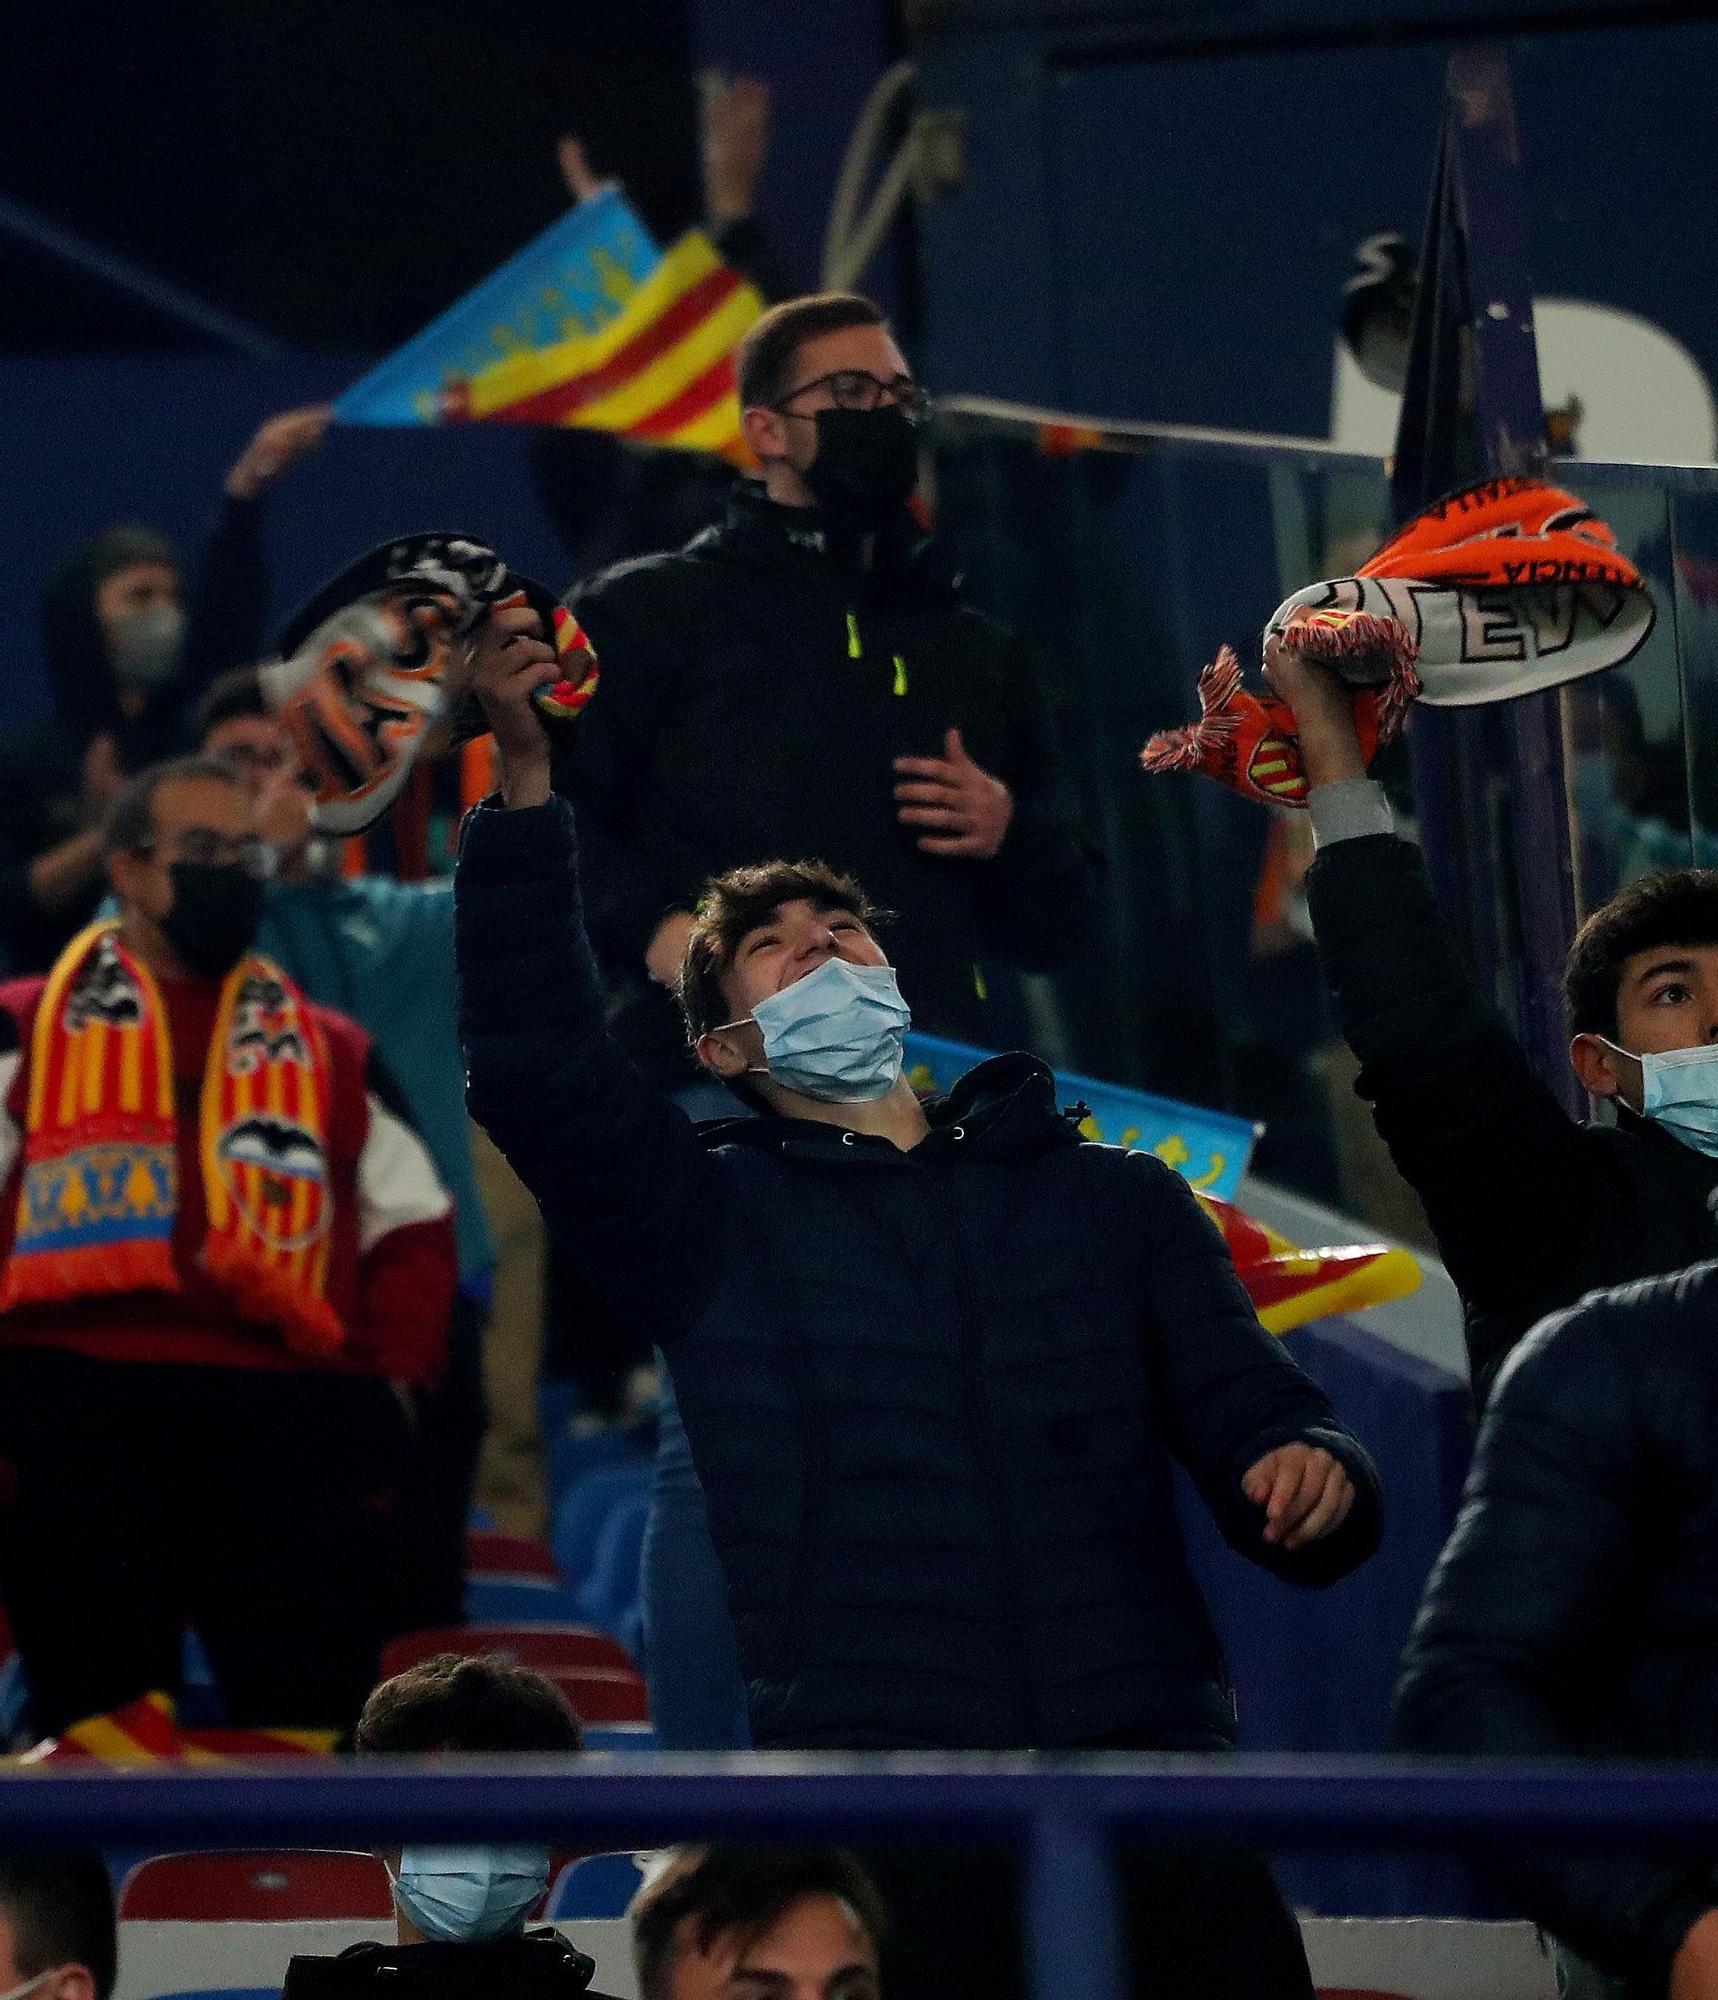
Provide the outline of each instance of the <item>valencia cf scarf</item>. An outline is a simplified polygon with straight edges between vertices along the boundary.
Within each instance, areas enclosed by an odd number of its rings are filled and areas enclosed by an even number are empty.
[[[1459,708],[1512,699],[1620,665],[1638,652],[1653,628],[1654,606],[1639,571],[1619,550],[1613,532],[1575,495],[1526,476],[1487,480],[1445,497],[1413,519],[1353,576],[1309,585],[1284,601],[1265,628],[1264,641],[1279,640],[1331,665],[1353,689],[1354,720],[1366,762],[1399,732],[1411,702]],[[1249,689],[1234,653],[1225,647],[1199,680],[1200,719],[1191,726],[1157,733],[1141,754],[1147,771],[1200,770],[1262,803],[1304,806],[1308,795],[1291,708],[1272,692]]]
[[[72,941],[49,976],[33,1025],[22,1175],[13,1246],[0,1287],[0,1309],[135,1291],[180,1292],[172,1241],[178,1208],[177,1115],[169,1024],[161,988],[109,924],[99,924]],[[209,1232],[199,1255],[205,1272],[230,1296],[240,1319],[274,1328],[290,1350],[323,1359],[341,1347],[344,1333],[325,1296],[332,1214],[326,1146],[331,1073],[324,1039],[302,994],[272,963],[250,954],[223,982],[201,1092],[198,1147]]]

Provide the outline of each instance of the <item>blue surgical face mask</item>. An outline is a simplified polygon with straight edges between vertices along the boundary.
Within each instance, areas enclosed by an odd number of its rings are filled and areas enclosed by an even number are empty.
[[[887,966],[856,966],[834,957],[814,971],[754,1006],[752,1017],[762,1034],[765,1070],[783,1088],[824,1101],[842,1103],[873,1101],[889,1093],[902,1072],[904,1039],[912,1018],[899,992],[893,969]]]
[[[400,1911],[430,1940],[467,1943],[484,1942],[510,1935],[522,1927],[525,1917],[546,1891],[551,1865],[550,1849],[531,1846],[473,1846],[469,1847],[404,1849],[393,1886]]]
[[[1643,1079],[1642,1113],[1687,1145],[1709,1156],[1718,1157],[1718,1045],[1704,1045],[1662,1054],[1645,1053],[1637,1056]]]

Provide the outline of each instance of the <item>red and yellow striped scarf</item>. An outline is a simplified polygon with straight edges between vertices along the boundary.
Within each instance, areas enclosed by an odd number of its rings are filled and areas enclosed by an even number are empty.
[[[13,1248],[0,1287],[0,1310],[104,1294],[181,1290],[172,1242],[178,1203],[175,1093],[171,1039],[163,996],[152,974],[122,945],[116,925],[98,923],[73,940],[50,974],[32,1028],[24,1159]],[[273,1327],[295,1353],[326,1358],[343,1344],[343,1330],[325,1295],[332,1213],[326,1146],[331,1071],[323,1037],[302,994],[273,964],[250,954],[228,975],[222,986],[201,1093],[199,1147],[208,1230],[200,1257],[205,1271],[230,1295],[241,1319]]]

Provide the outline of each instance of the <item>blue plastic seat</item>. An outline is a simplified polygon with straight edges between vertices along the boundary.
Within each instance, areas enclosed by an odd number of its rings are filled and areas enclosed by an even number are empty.
[[[628,1851],[587,1856],[571,1864],[562,1874],[551,1891],[547,1912],[549,1920],[612,1920],[624,1917],[643,1880],[639,1857]]]
[[[572,1590],[578,1591],[593,1572],[602,1535],[610,1514],[628,1497],[647,1495],[651,1476],[649,1465],[634,1459],[585,1472],[563,1496],[556,1509],[549,1542],[564,1583]]]
[[[581,1617],[614,1637],[637,1659],[642,1641],[641,1562],[649,1502],[648,1490],[639,1490],[623,1496],[605,1521],[588,1577],[576,1593]]]

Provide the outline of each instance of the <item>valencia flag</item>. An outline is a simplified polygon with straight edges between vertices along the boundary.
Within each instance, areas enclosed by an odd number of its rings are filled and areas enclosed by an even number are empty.
[[[604,429],[647,441],[744,459],[732,359],[737,342],[763,310],[761,297],[697,230],[660,252],[613,190],[580,207],[351,389],[335,405],[338,419],[360,423],[523,423]]]

